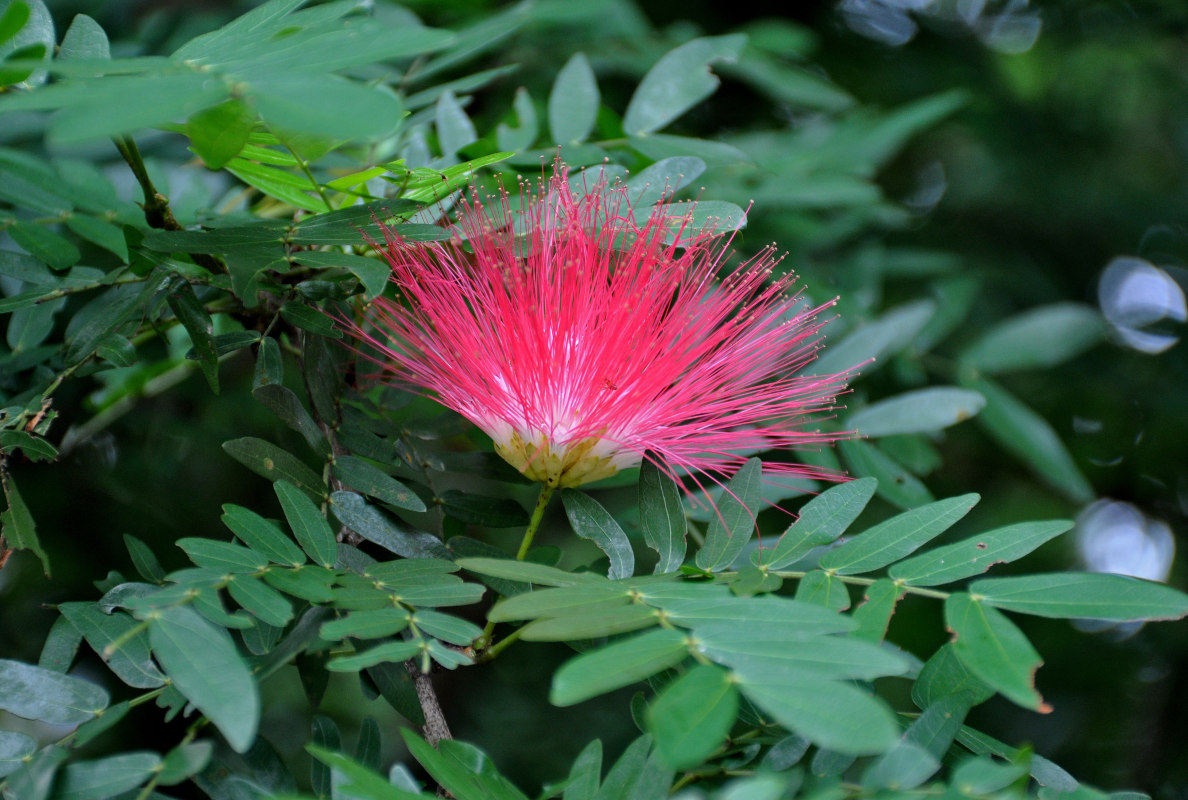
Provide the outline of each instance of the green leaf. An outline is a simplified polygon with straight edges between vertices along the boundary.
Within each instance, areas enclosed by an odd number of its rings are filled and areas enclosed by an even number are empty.
[[[40,750],[28,761],[20,765],[16,771],[7,779],[5,790],[11,797],[21,800],[46,800],[50,795],[51,786],[59,766],[68,756],[68,750],[56,745],[51,745]]]
[[[76,657],[82,640],[82,635],[65,617],[59,617],[52,625],[43,645],[38,661],[38,666],[50,670],[64,674],[68,672]]]
[[[257,164],[237,155],[224,165],[224,169],[245,183],[268,195],[296,208],[315,213],[326,211],[328,206],[322,199],[311,194],[316,188],[307,180],[283,169]],[[229,261],[228,268],[233,267]]]
[[[355,611],[346,616],[324,624],[318,633],[321,638],[331,641],[352,637],[363,639],[382,638],[394,635],[408,627],[409,612],[402,608],[383,608],[366,611]]]
[[[108,707],[109,697],[105,690],[91,683],[47,669],[0,658],[0,684],[5,688],[0,694],[0,708],[24,719],[37,720],[56,725],[75,725],[88,721]]]
[[[293,608],[284,596],[258,578],[249,575],[237,574],[232,577],[227,586],[228,593],[243,608],[266,624],[283,628],[293,617]]]
[[[252,396],[272,411],[282,422],[301,435],[315,452],[324,457],[331,456],[331,449],[324,433],[293,391],[278,383],[268,383],[253,389]]]
[[[439,742],[436,749],[409,729],[403,728],[401,733],[410,752],[448,794],[461,800],[528,800],[507,778],[500,774],[491,760],[481,751],[471,745],[447,738]]]
[[[753,677],[736,671],[737,681],[744,695],[783,726],[822,747],[849,755],[870,755],[884,752],[892,747],[898,738],[899,729],[890,710],[882,702],[850,684],[795,676],[766,671]]]
[[[571,658],[555,672],[549,699],[554,705],[568,706],[644,679],[684,660],[689,655],[689,644],[683,632],[667,629],[659,629],[627,638],[603,648]]]
[[[1012,748],[993,738],[964,725],[958,735],[958,741],[976,755],[993,755],[1019,763],[1029,763],[1027,768],[1033,778],[1042,786],[1047,787],[1055,793],[1063,794],[1075,792],[1080,785],[1067,771],[1051,761],[1030,751]]]
[[[336,491],[331,495],[331,507],[336,517],[346,526],[364,538],[404,558],[438,557],[445,558],[448,554],[440,540],[431,534],[414,529],[389,517],[367,502],[359,495],[352,492]]]
[[[423,501],[405,485],[364,460],[351,456],[339,456],[335,459],[333,468],[336,477],[346,485],[362,494],[375,498],[393,506],[415,512],[424,512],[426,507]]]
[[[876,438],[899,434],[932,432],[959,423],[976,415],[985,406],[986,398],[974,391],[953,387],[932,387],[900,394],[861,409],[847,418],[846,426],[865,436]]]
[[[446,582],[441,580],[428,584],[396,590],[395,595],[400,601],[419,607],[437,607],[471,605],[479,601],[485,591],[482,585],[457,581]]]
[[[277,480],[274,484],[274,490],[282,506],[283,511],[298,543],[314,562],[325,568],[332,568],[337,559],[337,541],[328,523],[308,496],[297,487],[285,480]]]
[[[866,589],[863,602],[852,612],[852,618],[858,627],[851,635],[855,638],[873,642],[882,642],[898,601],[904,592],[896,582],[888,578],[881,578]]]
[[[37,742],[26,734],[10,731],[0,731],[0,778],[6,777],[21,768],[23,762],[37,750]],[[0,18],[0,27],[4,19]]]
[[[636,590],[646,602],[664,609],[670,622],[700,632],[711,626],[716,628],[733,626],[740,630],[749,629],[756,638],[766,638],[771,635],[804,637],[824,634],[849,632],[856,626],[851,619],[818,606],[771,595],[745,598],[726,595],[726,600],[710,596],[702,597],[707,586],[695,584],[684,584],[682,588],[699,590],[692,596],[669,598],[658,596],[660,587],[642,587]]]
[[[107,60],[111,58],[108,37],[100,24],[86,14],[76,14],[63,37],[58,56],[58,60]]]
[[[1038,654],[1021,631],[1000,612],[966,593],[960,592],[950,595],[944,602],[945,625],[953,632],[953,651],[970,672],[1012,701],[1024,707],[1045,713],[1050,710],[1034,687],[1034,675],[1042,662]]]
[[[306,748],[314,758],[332,768],[343,780],[337,789],[354,797],[362,798],[366,800],[430,800],[432,795],[405,791],[393,785],[389,781],[365,767],[356,763],[344,755],[310,744]]]
[[[1000,762],[981,757],[970,757],[959,762],[952,772],[951,785],[966,795],[990,795],[1005,789],[1027,773],[1026,764]]]
[[[632,604],[620,606],[603,607],[578,614],[539,619],[526,626],[523,630],[521,638],[528,641],[573,641],[593,638],[636,630],[658,624],[660,616],[656,609],[646,605]]]
[[[21,0],[10,0],[0,17],[0,44],[4,44],[11,40],[25,25],[30,16],[30,7]]]
[[[888,573],[891,578],[913,586],[935,586],[953,582],[985,572],[994,564],[1011,562],[1028,554],[1046,542],[1071,529],[1074,523],[1067,520],[1051,520],[1019,523],[998,528],[958,542],[933,549],[893,565]]]
[[[1077,503],[1086,503],[1095,496],[1092,487],[1078,468],[1054,429],[1045,419],[998,385],[986,378],[964,375],[959,383],[980,393],[987,398],[987,405],[979,416],[979,423],[1003,448],[1025,463],[1049,484]]]
[[[176,544],[185,551],[192,561],[199,566],[229,573],[255,573],[265,568],[268,562],[266,557],[247,548],[232,543],[194,537],[179,539]]]
[[[663,159],[651,165],[635,175],[626,184],[628,198],[633,209],[642,210],[674,196],[676,192],[695,181],[706,170],[706,164],[700,159],[687,156],[680,156]]]
[[[249,509],[232,504],[223,504],[222,522],[238,538],[251,549],[276,564],[297,567],[305,564],[306,558],[302,551],[275,525]]]
[[[148,689],[159,687],[165,682],[165,677],[151,660],[147,635],[143,630],[133,631],[140,626],[129,615],[118,612],[105,615],[94,602],[70,602],[58,604],[59,611],[86,639],[88,643],[116,675],[129,686]],[[118,647],[111,649],[118,642]]]
[[[126,264],[129,260],[129,254],[127,241],[121,228],[99,218],[79,213],[75,213],[65,219],[65,223],[69,229],[77,235],[111,252],[117,256]]]
[[[210,741],[200,740],[179,745],[168,752],[162,762],[161,769],[158,779],[158,784],[169,786],[179,784],[204,769],[210,761],[213,751],[213,746]]]
[[[751,159],[745,152],[734,146],[723,142],[664,134],[652,133],[645,136],[631,137],[629,141],[632,148],[655,161],[675,156],[694,156],[710,166],[731,166],[751,163]]]
[[[51,120],[50,139],[62,144],[74,143],[130,133],[140,128],[158,126],[216,104],[228,96],[229,88],[225,81],[211,80],[207,75],[192,71],[170,73],[163,71],[148,75],[120,75],[79,81],[86,94],[83,102],[69,104]]]
[[[213,341],[213,323],[210,316],[202,306],[189,283],[182,283],[167,298],[168,304],[189,335],[201,369],[212,391],[217,394],[219,390],[218,357]]]
[[[873,790],[886,789],[893,791],[904,791],[916,788],[939,770],[941,763],[938,757],[919,745],[911,741],[901,741],[871,765],[863,774],[862,783],[864,788]]]
[[[378,769],[380,764],[382,745],[382,736],[379,726],[374,717],[366,716],[361,722],[355,753],[356,760],[361,764],[371,769]]]
[[[786,530],[773,549],[757,551],[757,562],[770,570],[782,569],[798,561],[816,547],[828,544],[840,537],[864,509],[874,494],[878,482],[873,478],[865,478],[834,486],[808,501],[800,510],[797,521]]]
[[[1024,369],[1051,367],[1071,359],[1105,339],[1107,327],[1100,313],[1091,307],[1078,303],[1062,302],[1036,308],[1002,321],[986,332],[960,354],[960,360],[979,371],[992,374]]]
[[[1097,619],[1115,621],[1139,621],[1176,620],[1188,616],[1188,595],[1163,584],[1122,575],[1095,573],[1051,573],[1013,577],[982,579],[970,584],[969,591],[977,600],[1000,609],[1045,617]]]
[[[602,745],[600,740],[594,738],[578,755],[571,767],[565,783],[565,788],[562,796],[563,800],[593,800],[598,790],[602,771]]]
[[[839,612],[849,608],[851,602],[846,584],[837,575],[818,569],[809,571],[799,582],[795,596],[797,601],[813,604]]]
[[[367,86],[336,76],[303,72],[291,75],[273,75],[251,78],[247,100],[257,108],[271,130],[295,134],[346,140],[373,139],[392,134],[404,113],[399,99],[392,93],[377,86]]]
[[[607,555],[610,562],[608,577],[613,580],[628,578],[634,574],[634,554],[627,536],[612,516],[594,499],[577,490],[565,489],[561,494],[567,516],[574,531],[579,537],[590,540]]]
[[[711,519],[704,546],[697,552],[696,563],[702,570],[719,571],[730,566],[745,547],[754,532],[756,524],[755,516],[760,506],[761,476],[762,462],[757,458],[750,458],[727,484],[717,507],[717,513]]]
[[[845,575],[860,574],[878,569],[901,559],[950,527],[967,514],[981,497],[976,492],[942,500],[902,513],[871,528],[836,549],[825,554],[819,562],[821,567]]]
[[[713,93],[721,81],[707,68],[716,61],[735,61],[746,42],[746,37],[742,33],[723,36],[696,38],[667,53],[647,72],[632,96],[623,119],[623,130],[630,136],[642,135],[661,129]]]
[[[455,561],[461,568],[478,574],[547,586],[567,586],[593,582],[604,583],[606,579],[591,573],[572,573],[544,565],[510,559],[482,558],[462,558]]]
[[[838,447],[852,474],[877,479],[877,494],[888,502],[902,509],[908,509],[934,501],[932,495],[921,481],[879,447],[865,440],[852,439],[839,442]]]
[[[0,452],[9,453],[19,450],[32,461],[51,461],[57,458],[59,451],[54,446],[44,439],[18,430],[2,430],[0,434]],[[10,319],[10,327],[13,320]]]
[[[631,592],[620,584],[614,584],[609,583],[583,584],[532,591],[499,601],[488,613],[488,619],[497,622],[531,619],[542,617],[582,615],[609,607],[627,605],[631,600]]]
[[[336,657],[328,663],[326,668],[331,671],[340,672],[355,672],[384,663],[394,662],[398,663],[420,655],[426,646],[424,640],[417,639],[409,641],[398,641],[382,644],[352,656]]]
[[[535,108],[531,97],[525,88],[521,87],[517,89],[513,105],[518,124],[515,129],[501,123],[496,128],[496,141],[500,151],[519,151],[530,147],[537,138],[539,129]]]
[[[78,263],[81,258],[81,254],[75,245],[62,236],[40,225],[16,221],[6,231],[20,247],[57,270],[64,270]]]
[[[724,743],[736,719],[739,701],[737,688],[727,670],[713,665],[698,664],[666,687],[647,710],[647,726],[654,738],[657,758],[668,767],[679,770],[697,765]]]
[[[302,461],[288,452],[267,441],[253,437],[244,437],[223,442],[223,450],[253,472],[271,481],[284,480],[312,497],[320,499],[326,497],[326,488],[319,476]]]
[[[938,649],[926,662],[912,688],[912,700],[922,709],[932,707],[945,697],[958,696],[964,705],[971,707],[985,701],[994,695],[995,691],[970,672],[955,652],[954,645],[950,642]]]
[[[299,328],[319,336],[332,339],[342,339],[342,332],[335,327],[334,320],[323,312],[299,301],[291,301],[284,304],[281,309],[281,314],[284,319]]]
[[[438,99],[435,110],[435,125],[443,157],[452,158],[462,148],[478,140],[474,125],[460,105],[452,92],[446,91]]]
[[[232,98],[190,116],[186,123],[186,133],[193,149],[209,169],[219,169],[241,153],[256,122],[256,114],[240,99]]]
[[[585,55],[579,51],[573,55],[558,73],[551,89],[548,101],[548,118],[552,141],[559,144],[578,143],[584,142],[595,126],[600,100],[599,91],[595,76]]]
[[[807,679],[852,679],[869,680],[907,672],[910,666],[907,660],[890,650],[851,637],[817,636],[792,624],[780,626],[740,623],[720,624],[697,626],[694,635],[702,652],[713,660],[757,678],[768,674]]]
[[[270,569],[262,576],[270,585],[286,594],[315,603],[330,603],[334,597],[332,587],[337,576],[335,571],[312,565],[306,565],[291,569]]]
[[[638,488],[638,502],[641,525],[646,543],[660,555],[654,571],[655,575],[674,572],[683,564],[686,550],[686,523],[679,490],[675,482],[661,471],[654,463],[646,459],[641,467]]]
[[[157,770],[161,763],[160,755],[149,752],[126,753],[92,761],[70,763],[64,769],[55,790],[54,797],[63,800],[102,800],[113,797],[140,785]]]
[[[430,610],[419,609],[413,616],[410,622],[428,635],[457,646],[467,646],[471,644],[483,633],[482,629],[472,623],[454,616]]]
[[[866,375],[881,365],[884,356],[893,355],[907,346],[936,312],[936,304],[930,300],[921,300],[893,308],[878,318],[853,331],[824,350],[824,355],[805,367],[800,374],[805,375],[828,375],[850,371],[861,366],[861,373]]]
[[[958,695],[950,695],[931,705],[911,724],[904,736],[904,742],[913,744],[921,748],[936,759],[944,758],[948,752],[959,731],[970,706],[966,698]]]
[[[279,384],[283,382],[284,368],[279,345],[273,337],[265,337],[259,340],[256,363],[253,378],[253,390],[269,384]]]
[[[245,753],[255,739],[260,717],[260,700],[255,680],[226,632],[213,626],[191,609],[182,606],[153,609],[144,616],[150,621],[149,634],[154,655],[176,688],[216,726],[236,752]]]
[[[308,217],[299,221],[292,232],[291,241],[298,244],[331,244],[346,245],[365,244],[368,236],[383,242],[382,232],[376,223],[383,223],[400,230],[403,226],[398,224],[421,209],[421,204],[401,198],[386,198],[372,203],[354,205]],[[325,258],[325,262],[320,262],[317,253],[301,254],[302,258],[313,255],[315,265],[344,267],[344,260],[350,260],[350,255],[333,252],[324,252],[319,255]],[[369,262],[383,267],[385,274],[390,277],[391,270],[382,259],[368,258]]]

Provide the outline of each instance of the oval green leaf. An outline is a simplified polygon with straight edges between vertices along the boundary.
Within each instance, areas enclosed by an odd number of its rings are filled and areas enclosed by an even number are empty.
[[[975,492],[956,497],[944,499],[903,513],[878,524],[822,557],[819,563],[823,569],[832,570],[842,575],[860,574],[881,568],[906,556],[928,541],[946,530],[967,514],[980,498]]]
[[[813,498],[800,509],[797,521],[788,528],[771,550],[758,550],[757,563],[771,570],[781,569],[796,562],[816,547],[834,542],[843,533],[865,508],[874,494],[877,486],[877,479],[868,477],[835,486]]]
[[[647,730],[653,734],[656,756],[666,766],[679,770],[699,764],[724,743],[737,716],[739,700],[738,691],[727,670],[713,665],[699,664],[667,686],[647,710]]]
[[[1098,619],[1113,621],[1139,621],[1176,620],[1188,616],[1188,595],[1163,584],[1123,575],[1096,573],[1053,573],[1011,577],[983,579],[970,583],[969,592],[985,603],[1000,609],[1044,617]]]
[[[986,399],[976,391],[955,387],[932,387],[903,393],[863,408],[847,417],[846,426],[865,436],[874,438],[902,434],[931,432],[957,424],[974,416],[985,406]]]
[[[574,531],[580,537],[591,541],[606,554],[610,563],[607,577],[613,580],[628,578],[634,574],[634,554],[627,536],[612,516],[594,499],[577,490],[565,489],[562,493],[564,509]]]
[[[1034,684],[1035,674],[1042,662],[1037,652],[1022,632],[1003,613],[963,592],[951,595],[944,601],[945,624],[953,634],[953,652],[972,673],[1001,694],[1021,706],[1045,713],[1051,709],[1043,701]]]
[[[689,653],[686,637],[682,632],[668,629],[659,629],[619,641],[606,647],[571,658],[554,675],[549,700],[557,706],[568,706],[644,679],[685,659]]]
[[[246,752],[255,739],[260,717],[260,698],[255,680],[226,632],[213,626],[193,610],[183,606],[154,609],[148,613],[150,641],[154,655],[179,692],[213,722],[236,752]]]
[[[920,586],[933,586],[946,584],[985,572],[994,564],[1011,562],[1028,554],[1046,542],[1071,529],[1074,523],[1067,520],[1051,520],[1019,523],[998,528],[958,542],[933,549],[893,565],[888,572],[890,577],[907,585]]]

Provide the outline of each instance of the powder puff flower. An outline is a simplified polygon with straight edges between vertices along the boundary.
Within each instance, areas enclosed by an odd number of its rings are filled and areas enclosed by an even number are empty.
[[[837,436],[809,429],[845,387],[847,375],[801,376],[819,345],[820,312],[789,292],[793,277],[771,278],[778,260],[772,247],[729,269],[731,235],[696,226],[659,205],[649,211],[631,208],[626,187],[602,183],[572,194],[563,169],[522,198],[522,210],[513,210],[506,196],[487,204],[477,197],[465,202],[448,242],[414,243],[385,228],[385,251],[400,298],[374,300],[358,323],[344,323],[351,335],[371,346],[382,377],[428,395],[469,419],[490,436],[500,457],[548,489],[579,486],[639,465],[646,454],[674,476],[683,473],[725,480],[754,452],[816,446]],[[810,466],[778,461],[767,464],[770,472],[828,478]]]

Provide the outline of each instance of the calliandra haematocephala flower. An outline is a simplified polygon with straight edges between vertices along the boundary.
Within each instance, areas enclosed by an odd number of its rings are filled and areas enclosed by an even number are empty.
[[[844,388],[848,375],[801,375],[819,347],[820,312],[791,292],[793,277],[771,275],[779,260],[772,246],[731,269],[731,234],[696,226],[659,205],[649,210],[631,208],[626,187],[602,182],[572,194],[564,168],[523,193],[518,211],[504,194],[488,203],[476,196],[464,202],[450,240],[428,243],[408,241],[386,227],[384,251],[399,297],[375,299],[346,331],[369,346],[381,377],[429,396],[472,421],[490,436],[499,455],[528,477],[551,488],[580,486],[637,465],[650,453],[669,474],[706,474],[719,483],[734,473],[753,452],[815,447],[838,436],[811,430]],[[769,473],[837,478],[806,465],[775,460],[765,466]]]

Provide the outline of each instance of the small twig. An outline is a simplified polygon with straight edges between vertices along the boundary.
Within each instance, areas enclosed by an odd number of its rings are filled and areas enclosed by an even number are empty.
[[[142,205],[147,223],[152,228],[170,231],[179,231],[184,230],[174,216],[167,197],[157,190],[148,173],[142,156],[134,140],[127,135],[113,140],[118,150],[131,169],[141,188],[145,199]],[[195,263],[215,273],[227,273],[226,267],[209,254],[198,253],[190,253]]]
[[[429,675],[422,671],[415,658],[405,662],[405,667],[412,678],[419,702],[425,718],[423,733],[426,740],[435,749],[440,741],[453,738]]]

